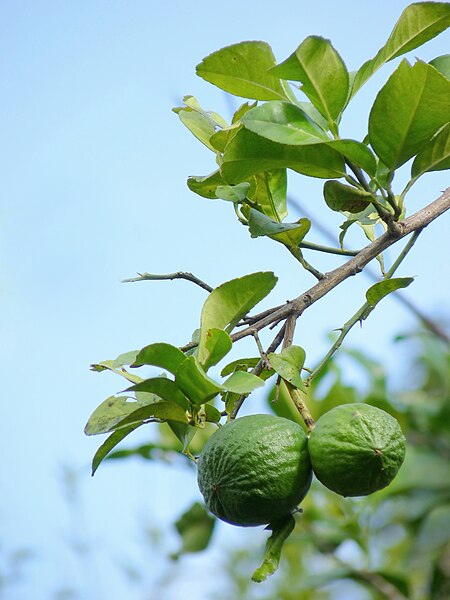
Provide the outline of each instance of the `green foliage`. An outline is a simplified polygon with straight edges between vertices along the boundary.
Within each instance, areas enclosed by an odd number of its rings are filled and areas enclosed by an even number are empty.
[[[407,512],[400,526],[417,534],[417,553],[440,553],[447,510],[440,505],[450,494],[447,473],[416,438],[433,431],[427,443],[440,454],[450,451],[440,431],[450,414],[435,395],[422,406],[422,396],[392,401],[387,395],[385,378],[367,357],[350,354],[366,371],[372,385],[370,395],[361,400],[359,390],[342,381],[342,373],[332,359],[351,327],[365,319],[384,297],[412,284],[413,277],[393,277],[424,227],[439,215],[422,207],[407,243],[388,269],[379,248],[387,248],[406,235],[407,196],[414,183],[426,173],[450,168],[450,55],[439,56],[427,63],[417,59],[412,65],[405,58],[394,69],[367,110],[368,129],[361,140],[349,139],[341,129],[343,112],[351,109],[350,100],[380,67],[431,40],[450,25],[450,4],[442,2],[419,2],[406,7],[380,51],[352,74],[330,41],[319,36],[308,36],[287,59],[279,63],[266,41],[243,41],[215,51],[197,65],[197,75],[221,90],[245,99],[228,122],[215,112],[203,108],[194,96],[185,96],[183,105],[173,109],[183,124],[213,155],[211,174],[188,177],[188,189],[205,199],[225,201],[253,239],[263,236],[283,245],[302,268],[318,280],[315,285],[284,305],[251,313],[276,285],[277,277],[271,272],[250,273],[212,287],[186,272],[162,276],[146,274],[139,279],[186,279],[209,291],[191,341],[183,346],[159,342],[91,366],[95,372],[111,371],[133,385],[102,402],[87,421],[86,435],[110,434],[93,457],[93,474],[104,459],[133,455],[154,458],[158,451],[183,453],[194,461],[213,431],[235,418],[246,397],[273,377],[270,409],[311,429],[315,418],[337,406],[358,401],[377,406],[396,416],[408,433],[413,449],[395,482],[390,487],[391,496],[379,491],[373,499],[349,505],[317,487],[307,499],[298,540],[286,544],[288,582],[293,549],[300,541],[307,549],[305,557],[315,557],[318,552],[328,557],[333,567],[314,576],[308,572],[306,558],[300,558],[300,568],[306,575],[291,585],[298,599],[315,587],[347,577],[383,595],[386,589],[407,597],[421,575],[435,594],[445,575],[439,562],[433,563],[433,574],[417,569],[406,575],[392,557],[375,561],[378,566],[369,571],[369,555],[364,570],[344,561],[334,552],[348,539],[353,539],[364,554],[374,542],[370,536],[382,535],[367,515],[393,523],[388,509],[395,512],[394,497]],[[375,258],[380,262],[382,278],[367,290],[366,303],[341,327],[339,336],[315,368],[305,367],[305,351],[293,342],[295,322],[309,306]],[[315,229],[306,217],[289,221],[287,197],[288,175],[324,179],[323,200],[327,208],[342,215],[339,248],[325,247],[309,239]],[[207,545],[214,525],[202,507],[195,506],[175,525],[183,540],[180,552],[197,551]],[[259,582],[278,568],[281,547],[292,522],[274,525],[263,563],[253,578]],[[358,257],[353,262],[323,274],[304,258],[303,249]],[[114,450],[134,430],[150,422],[163,440],[131,450]],[[344,237],[352,224],[358,224],[369,243],[361,252],[345,251]],[[434,391],[445,370],[433,354],[423,358],[429,379],[423,387]],[[253,335],[259,356],[234,357],[221,365],[243,337]],[[411,162],[410,178],[403,189],[394,190],[395,174]],[[265,350],[258,331],[281,324],[279,331]],[[158,371],[146,377],[134,374],[141,367]],[[327,378],[333,380],[325,395],[317,391]],[[288,586],[276,598],[292,597]],[[221,379],[210,372],[217,366]],[[378,231],[386,232],[380,244]]]

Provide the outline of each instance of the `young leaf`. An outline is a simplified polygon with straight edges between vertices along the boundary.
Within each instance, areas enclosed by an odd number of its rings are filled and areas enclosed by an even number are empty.
[[[228,333],[221,329],[213,328],[206,332],[204,351],[204,357],[201,365],[205,372],[212,366],[216,365],[232,348],[232,341]]]
[[[214,113],[204,111],[193,96],[186,96],[184,99],[186,106],[174,108],[173,111],[178,114],[179,118],[195,137],[211,150],[215,153],[215,149],[210,142],[211,136],[216,132],[218,127],[228,127],[228,124],[220,117]]]
[[[304,385],[300,374],[305,361],[305,350],[299,346],[291,345],[278,354],[274,353],[270,353],[268,356],[269,362],[278,375],[293,385],[298,388],[303,389]]]
[[[264,381],[260,378],[253,374],[245,371],[235,371],[223,384],[223,388],[227,391],[239,394],[246,394],[250,393],[259,387],[264,386]]]
[[[411,174],[412,178],[416,179],[426,172],[444,170],[450,168],[450,122],[443,127],[417,155],[412,165]]]
[[[249,214],[249,229],[251,237],[255,238],[261,236],[267,236],[285,245],[289,248],[297,248],[310,229],[311,223],[308,219],[304,218],[300,219],[297,223],[281,223],[271,219],[255,209],[250,209]]]
[[[379,51],[375,57],[369,60],[361,66],[356,75],[352,87],[351,98],[361,87],[383,64],[418,47],[439,34],[450,26],[450,5],[446,2],[419,2],[412,4],[405,8],[388,39],[386,43]]]
[[[129,388],[124,391],[143,392],[154,394],[159,398],[161,398],[169,402],[175,403],[185,410],[189,410],[189,404],[186,398],[174,381],[165,377],[153,377],[145,380]],[[186,357],[185,360],[189,360]]]
[[[268,528],[272,530],[272,534],[266,544],[264,559],[260,567],[256,569],[252,576],[252,580],[259,583],[262,582],[275,572],[278,568],[283,544],[292,532],[295,526],[295,521],[292,515],[290,514],[280,521],[269,525]]]
[[[282,85],[277,77],[267,71],[276,64],[272,50],[266,42],[258,41],[247,41],[228,46],[217,51],[204,58],[196,69],[197,75],[227,92],[241,97],[258,100],[273,100],[286,99],[286,94]]]
[[[85,427],[84,432],[87,436],[100,434],[109,432],[114,429],[116,425],[126,417],[148,403],[141,400],[136,400],[125,397],[119,397],[111,396],[99,405],[94,411],[90,417]],[[159,400],[155,396],[154,401]]]
[[[182,544],[181,549],[171,555],[172,560],[176,560],[183,554],[188,553],[199,552],[205,549],[208,545],[212,535],[216,521],[216,519],[209,514],[204,505],[196,502],[175,522],[175,526],[181,538]]]
[[[217,199],[216,192],[217,186],[226,185],[227,183],[221,174],[219,170],[218,170],[207,176],[192,176],[188,178],[187,183],[188,188],[195,193],[205,198],[212,199]]]
[[[242,203],[246,197],[250,187],[250,183],[245,182],[234,185],[221,185],[217,186],[216,190],[216,194],[217,198],[221,199],[235,203]]]
[[[371,202],[373,198],[372,194],[363,190],[361,190],[334,180],[325,182],[323,190],[324,196],[326,203],[331,210],[338,211],[343,211],[353,213],[358,213],[364,210]]]
[[[135,424],[131,426],[114,432],[113,432],[98,449],[95,454],[92,461],[92,470],[91,475],[93,476],[101,463],[104,459],[111,451],[115,447],[127,436],[142,424]]]
[[[254,357],[250,358],[241,358],[231,362],[224,367],[220,373],[222,377],[229,375],[237,371],[253,369],[258,363],[260,361],[260,357]]]
[[[91,370],[98,372],[108,370],[123,377],[127,380],[133,383],[137,383],[143,380],[142,378],[136,375],[130,373],[120,366],[116,366],[116,360],[109,360],[94,364],[90,365]]]
[[[393,278],[380,281],[369,288],[366,293],[366,298],[371,306],[375,306],[379,302],[387,295],[399,289],[407,287],[414,281],[414,277],[405,277],[401,278]]]
[[[442,55],[430,61],[429,60],[429,64],[435,68],[448,79],[450,79],[450,54],[445,54],[447,55]]]
[[[229,333],[239,321],[243,317],[271,291],[277,282],[275,275],[271,272],[257,272],[224,283],[214,289],[209,295],[205,302],[202,310],[200,340],[198,350],[198,360],[203,365],[209,353],[206,348],[208,330],[213,328],[226,329]]]
[[[191,401],[195,405],[200,405],[214,398],[223,388],[210,378],[206,374],[194,356],[190,356],[182,363],[177,372],[175,378],[175,383]],[[205,338],[204,352],[207,353],[206,346],[208,339],[208,334]]]
[[[198,430],[197,428],[191,425],[184,423],[168,420],[167,424],[175,435],[182,445],[182,452],[188,455],[187,451],[188,447]]]
[[[276,101],[272,101],[256,107],[246,113],[242,119],[243,125],[249,130],[261,136],[281,144],[296,145],[310,144],[329,140],[328,135],[298,107],[288,102]]]
[[[169,371],[170,373],[175,374],[179,366],[186,358],[183,352],[176,347],[166,343],[155,343],[145,347],[138,353],[134,362],[131,367],[135,368],[145,365],[150,365],[160,367]]]
[[[412,67],[405,59],[394,72],[378,94],[371,110],[369,120],[369,136],[371,145],[384,164],[393,170],[402,165],[421,150],[436,132],[450,120],[450,81],[426,63],[418,62]]]
[[[315,144],[296,146],[276,143],[253,133],[244,127],[233,138],[225,149],[221,170],[222,176],[230,182],[240,182],[262,171],[283,168],[289,168],[300,173],[313,177],[328,179],[342,177],[345,173],[344,159],[340,153],[324,144]]]
[[[220,412],[217,408],[211,404],[207,403],[204,407],[205,409],[206,421],[208,422],[215,423],[219,423],[222,416]]]
[[[270,71],[283,79],[298,81],[302,83],[301,89],[316,108],[330,124],[336,121],[344,107],[347,99],[349,86],[349,74],[343,61],[332,45],[329,40],[316,36],[310,36],[305,39],[291,56],[278,66]]]

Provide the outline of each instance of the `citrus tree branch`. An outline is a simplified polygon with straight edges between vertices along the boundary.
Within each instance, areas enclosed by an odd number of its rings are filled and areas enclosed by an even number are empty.
[[[366,301],[358,310],[341,328],[339,336],[319,364],[312,372],[305,381],[305,385],[308,385],[312,380],[322,369],[341,346],[345,338],[356,323],[366,320],[376,306]],[[411,249],[422,231],[422,228],[414,232],[410,240],[386,274],[383,280],[391,279],[400,265]]]
[[[446,343],[450,345],[450,337],[442,327],[423,312],[413,301],[408,298],[406,294],[395,291],[391,294],[396,300],[414,314],[426,329],[438,337]],[[329,239],[331,243],[335,243],[335,237],[331,231],[320,222],[315,222],[314,226],[325,238]],[[291,197],[288,202],[297,209],[299,213],[311,220],[311,217],[306,209],[299,203],[297,199]],[[378,277],[372,269],[368,268],[363,272],[374,281],[378,281]],[[258,315],[254,315],[251,319],[249,318],[248,324],[256,322]],[[350,256],[358,255],[359,251],[348,250]]]
[[[290,315],[295,315],[297,319],[306,309],[348,278],[362,271],[367,264],[392,245],[407,235],[417,230],[424,228],[450,208],[450,188],[448,188],[436,200],[404,220],[399,222],[392,222],[388,230],[373,242],[361,250],[358,255],[352,258],[339,267],[328,273],[319,282],[296,298],[277,308],[248,327],[233,334],[232,339],[236,341],[252,334],[255,329],[258,331],[272,324],[285,319]]]

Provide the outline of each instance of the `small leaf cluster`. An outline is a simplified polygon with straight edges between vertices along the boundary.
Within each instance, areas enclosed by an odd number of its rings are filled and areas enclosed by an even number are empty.
[[[208,175],[188,178],[188,186],[194,192],[208,199],[221,199],[233,203],[239,220],[248,227],[251,237],[266,236],[283,244],[296,254],[310,227],[307,218],[295,223],[284,223],[287,213],[287,169],[309,177],[326,179],[323,189],[324,200],[331,210],[341,212],[347,219],[342,228],[341,243],[350,224],[359,223],[370,240],[375,238],[374,227],[378,222],[385,226],[405,215],[405,195],[420,176],[428,172],[450,168],[450,55],[439,56],[428,63],[418,60],[412,65],[404,58],[379,91],[369,111],[367,134],[361,141],[345,137],[340,130],[342,117],[354,97],[375,72],[385,64],[420,46],[446,29],[450,23],[450,5],[442,2],[420,2],[408,6],[401,15],[386,43],[373,58],[367,61],[355,72],[349,72],[342,58],[329,40],[315,35],[307,37],[287,59],[278,64],[269,45],[261,41],[245,41],[221,49],[204,58],[197,68],[197,75],[228,93],[248,100],[235,111],[229,125],[217,113],[204,110],[193,96],[184,97],[185,105],[174,109],[184,124],[215,156],[216,170]],[[396,170],[412,159],[410,178],[403,190],[397,194],[391,189]]]
[[[380,67],[429,41],[450,26],[450,4],[443,2],[419,2],[406,7],[378,54],[351,73],[330,41],[315,35],[307,37],[288,58],[278,64],[267,42],[244,41],[211,53],[197,67],[197,75],[221,89],[246,100],[233,114],[230,124],[215,112],[204,110],[193,96],[185,97],[183,106],[174,109],[183,124],[214,154],[216,168],[210,175],[188,178],[188,187],[201,197],[228,201],[253,238],[264,236],[282,244],[299,263],[320,281],[328,279],[304,259],[303,248],[355,255],[343,249],[345,233],[356,222],[371,242],[376,243],[375,226],[379,223],[392,232],[405,214],[405,196],[413,184],[425,173],[450,168],[450,55],[440,56],[428,63],[418,60],[413,64],[403,59],[379,91],[369,111],[367,135],[358,141],[341,134],[341,119],[353,97]],[[307,387],[337,349],[353,324],[363,321],[385,296],[411,284],[412,277],[391,277],[419,235],[415,230],[411,241],[386,273],[381,253],[376,256],[383,267],[383,279],[369,289],[363,307],[341,328],[341,335],[320,364],[304,381],[305,351],[292,343],[296,319],[300,316],[298,297],[284,316],[278,319],[277,307],[256,316],[248,313],[269,294],[278,280],[272,272],[258,272],[228,281],[213,289],[189,274],[188,278],[210,291],[191,342],[180,348],[164,342],[153,343],[137,351],[92,366],[93,370],[114,372],[132,384],[117,395],[108,398],[94,411],[85,428],[86,435],[110,434],[94,456],[92,472],[124,438],[147,422],[166,423],[179,441],[183,452],[192,458],[193,437],[209,423],[219,426],[222,418],[233,419],[247,396],[275,375],[278,389],[287,393],[308,431],[314,423],[304,399]],[[287,171],[325,180],[322,192],[326,206],[345,215],[339,236],[341,248],[320,247],[306,240],[312,224],[306,217],[287,223]],[[238,358],[222,367],[219,382],[207,372],[218,365],[244,335],[253,335],[258,348],[257,356]],[[263,349],[257,333],[264,327],[282,322],[282,327],[269,348]],[[402,191],[395,193],[392,186],[396,170],[411,161],[410,179]],[[158,375],[146,378],[136,374],[135,369],[148,367],[162,370]],[[312,300],[309,291],[300,298],[302,307]],[[233,333],[235,327],[247,327],[244,332]],[[169,279],[148,274],[148,279]],[[318,293],[315,300],[331,290]],[[224,403],[218,409],[217,398]]]
[[[191,456],[188,448],[197,430],[204,428],[206,423],[219,423],[222,415],[212,402],[219,394],[223,401],[226,413],[231,413],[237,398],[247,395],[264,384],[265,379],[278,372],[287,379],[302,385],[298,373],[304,361],[304,351],[291,346],[284,354],[272,355],[273,367],[262,368],[258,375],[250,372],[261,359],[256,357],[235,360],[223,367],[221,374],[225,379],[219,383],[208,375],[208,370],[219,363],[232,349],[231,331],[247,313],[273,289],[277,280],[272,272],[259,272],[229,281],[212,290],[203,306],[199,329],[194,332],[194,340],[185,351],[168,343],[153,343],[136,352],[130,352],[120,356],[114,361],[106,361],[91,366],[96,371],[108,370],[120,375],[133,384],[125,389],[120,395],[107,398],[92,414],[85,428],[86,435],[111,434],[100,447],[93,459],[92,472],[94,473],[103,459],[128,435],[142,425],[151,422],[166,422],[182,444],[182,451]],[[160,375],[144,379],[127,369],[128,364],[131,369],[147,366],[157,367],[164,370]]]

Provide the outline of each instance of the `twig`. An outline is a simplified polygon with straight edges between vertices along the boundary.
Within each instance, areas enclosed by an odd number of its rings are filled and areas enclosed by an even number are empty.
[[[405,294],[401,294],[396,291],[391,295],[402,304],[415,315],[417,319],[421,322],[423,326],[446,343],[450,345],[450,337],[445,330],[421,311]],[[330,240],[331,243],[335,243],[335,237],[320,221],[314,222],[314,227],[325,237]],[[297,210],[307,218],[311,219],[311,217],[295,198],[289,198],[289,203],[297,208]],[[377,275],[369,267],[363,271],[368,277],[374,281],[378,280]],[[256,314],[251,322],[255,322],[257,315]]]
[[[270,353],[276,351],[279,346],[282,342],[285,335],[286,323],[284,323],[280,330],[277,334],[274,339],[265,352],[265,356]],[[248,396],[248,394],[242,394],[236,401],[230,414],[230,420],[235,419],[243,403]],[[250,372],[258,377],[260,375],[266,365],[266,359],[262,357],[254,368]]]
[[[142,274],[138,273],[138,277],[123,280],[123,283],[143,281],[168,280],[183,279],[194,283],[206,291],[211,292],[213,288],[189,272],[183,272],[179,271],[174,273],[166,274],[151,274],[146,272]]]
[[[367,264],[386,249],[407,235],[419,229],[424,228],[450,208],[450,188],[448,188],[438,199],[415,213],[403,221],[396,223],[396,228],[391,228],[370,244],[361,250],[359,254],[337,268],[325,275],[325,277],[311,288],[299,296],[248,327],[232,335],[233,342],[241,339],[251,334],[254,329],[258,331],[272,324],[285,319],[293,313],[297,318],[310,306],[348,278],[362,271]]]
[[[290,396],[305,424],[309,433],[315,427],[315,422],[308,408],[304,402],[302,398],[300,390],[285,380],[284,383],[287,388]]]
[[[313,250],[336,255],[347,256],[356,256],[359,252],[359,250],[347,250],[326,246],[305,241],[300,243],[300,248],[305,249]]]
[[[290,252],[302,266],[306,270],[312,274],[316,279],[321,280],[326,276],[314,267],[304,258],[302,253],[299,247],[295,248],[288,248]]]
[[[341,346],[345,338],[356,323],[366,320],[374,309],[376,305],[372,305],[367,300],[358,310],[343,326],[340,330],[340,334],[330,349],[320,363],[312,372],[305,381],[305,385],[309,385],[312,380],[322,369]],[[395,272],[411,249],[415,243],[422,230],[416,230],[411,237],[411,238],[383,279],[384,280],[391,279]]]
[[[292,345],[297,319],[292,315],[286,319],[285,327],[285,331],[282,348],[284,349]]]

